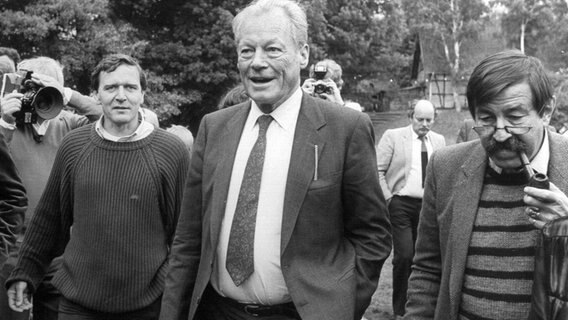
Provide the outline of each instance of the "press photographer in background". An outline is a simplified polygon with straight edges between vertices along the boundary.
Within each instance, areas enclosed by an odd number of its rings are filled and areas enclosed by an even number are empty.
[[[342,70],[341,66],[331,59],[325,59],[311,66],[309,72],[309,78],[304,81],[302,88],[305,92],[313,96],[321,98],[358,111],[362,111],[362,107],[358,103],[344,100],[341,95],[341,89],[344,82],[342,78]]]
[[[63,67],[55,60],[45,56],[24,60],[18,64],[18,72],[4,77],[10,83],[1,83],[4,90],[0,103],[1,110],[0,131],[4,136],[23,183],[27,191],[29,203],[25,218],[24,226],[20,230],[16,247],[12,248],[9,259],[2,268],[0,274],[0,283],[4,283],[17,261],[17,252],[22,241],[25,228],[30,221],[45,186],[55,160],[56,152],[64,137],[68,132],[98,119],[102,113],[101,107],[95,100],[64,87]],[[57,319],[58,300],[59,294],[50,284],[51,277],[59,264],[59,260],[55,258],[42,284],[34,295],[34,320]],[[27,319],[27,312],[21,313],[12,312],[8,305],[6,292],[3,288],[0,293],[0,315],[2,320]],[[77,112],[66,111],[64,106]]]

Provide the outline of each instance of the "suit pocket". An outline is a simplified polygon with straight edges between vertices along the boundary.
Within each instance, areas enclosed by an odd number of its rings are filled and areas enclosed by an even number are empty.
[[[326,188],[336,185],[340,183],[341,183],[342,173],[342,171],[338,171],[327,175],[318,177],[318,179],[317,180],[313,180],[308,188],[308,191]]]

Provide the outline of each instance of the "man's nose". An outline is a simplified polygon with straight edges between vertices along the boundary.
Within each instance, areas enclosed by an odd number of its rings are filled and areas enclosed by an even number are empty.
[[[493,135],[494,139],[499,142],[503,142],[510,138],[512,135],[506,131],[505,126],[505,121],[501,120],[498,119],[496,123],[495,124],[495,131]]]
[[[262,50],[256,50],[252,59],[252,61],[251,66],[256,69],[261,68],[263,68],[267,66],[266,59],[266,55],[264,51]]]
[[[121,101],[121,102],[126,100],[126,97],[124,87],[120,86],[119,86],[117,91],[116,100]]]

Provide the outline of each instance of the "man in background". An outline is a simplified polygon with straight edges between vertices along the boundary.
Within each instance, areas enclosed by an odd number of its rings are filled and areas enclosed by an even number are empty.
[[[373,127],[369,116],[305,94],[300,87],[300,71],[307,66],[309,54],[306,12],[293,0],[259,0],[240,11],[233,21],[240,77],[251,100],[207,115],[203,118],[196,140],[181,213],[173,246],[161,315],[161,320],[202,320],[253,319],[257,316],[273,319],[324,319],[333,320],[360,319],[370,302],[377,285],[382,265],[390,252],[391,239],[386,207],[375,168],[374,138]]]
[[[409,112],[408,116],[410,124],[405,127],[387,130],[383,135],[377,147],[377,166],[383,193],[387,199],[393,237],[393,294],[392,301],[394,313],[397,319],[404,315],[404,307],[406,302],[407,284],[410,274],[424,189],[424,181],[428,159],[434,151],[445,146],[445,140],[443,136],[431,130],[436,114],[433,104],[427,100],[418,100]]]
[[[359,103],[351,101],[344,100],[341,94],[341,90],[343,87],[344,81],[342,77],[342,68],[338,63],[331,59],[324,59],[311,66],[309,72],[309,78],[304,81],[302,88],[304,91],[313,96],[333,102],[342,106],[350,108],[359,111],[363,111]]]

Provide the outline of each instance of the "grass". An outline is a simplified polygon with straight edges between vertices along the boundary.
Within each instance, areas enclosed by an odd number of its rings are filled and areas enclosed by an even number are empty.
[[[393,319],[392,308],[392,254],[384,264],[381,274],[378,287],[373,297],[370,305],[364,316],[369,320],[389,320]],[[464,119],[471,117],[468,111],[457,112],[453,110],[440,110],[435,120],[432,130],[443,135],[446,140],[446,144],[450,145],[455,143],[458,131]],[[390,112],[388,113],[369,113],[374,125],[377,144],[385,130],[409,125],[409,121],[406,112]]]

